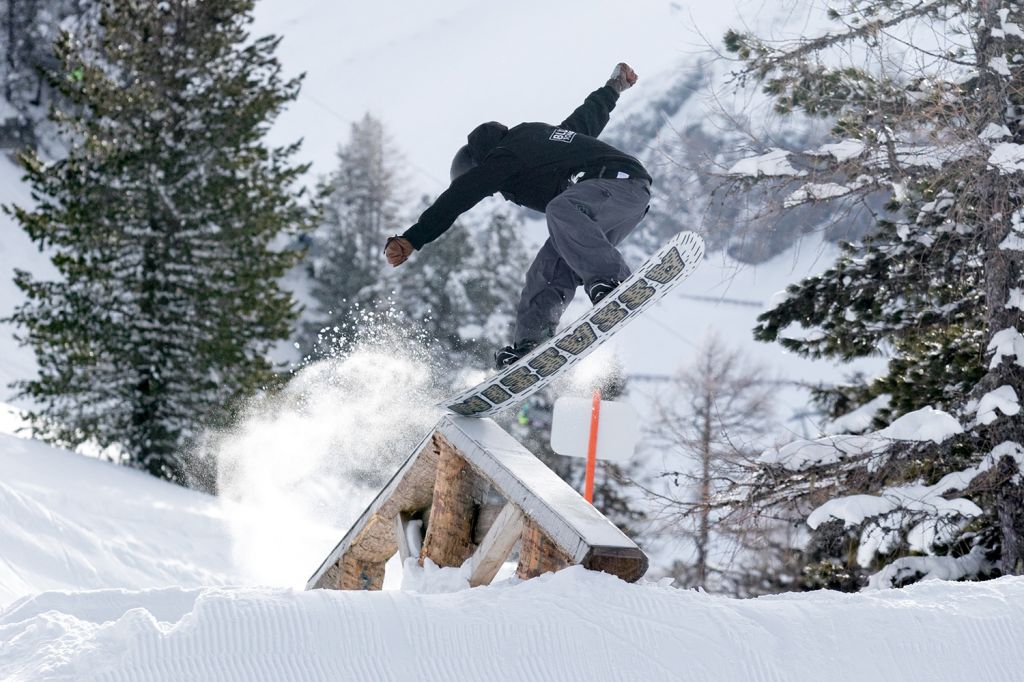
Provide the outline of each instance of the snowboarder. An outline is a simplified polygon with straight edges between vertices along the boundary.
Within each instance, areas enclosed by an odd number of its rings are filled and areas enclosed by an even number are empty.
[[[451,184],[407,231],[386,241],[385,256],[394,268],[451,227],[456,218],[496,191],[508,201],[546,213],[549,235],[529,269],[517,309],[514,343],[495,353],[497,369],[511,365],[553,334],[561,316],[581,284],[594,305],[630,275],[630,269],[616,247],[636,227],[648,210],[652,178],[638,159],[596,139],[606,125],[621,92],[635,84],[638,75],[626,63],[618,63],[606,84],[588,95],[583,103],[558,126],[541,123],[521,123],[511,129],[497,122],[484,123],[468,134],[468,143],[458,150],[451,167]]]

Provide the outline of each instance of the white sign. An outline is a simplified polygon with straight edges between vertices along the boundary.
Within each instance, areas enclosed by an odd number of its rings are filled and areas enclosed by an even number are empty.
[[[600,405],[598,436],[596,453],[597,459],[624,462],[631,458],[639,438],[639,419],[636,411],[629,403],[601,400]],[[551,446],[556,453],[567,456],[586,458],[588,454],[593,400],[570,397],[561,397],[555,401],[551,433]]]

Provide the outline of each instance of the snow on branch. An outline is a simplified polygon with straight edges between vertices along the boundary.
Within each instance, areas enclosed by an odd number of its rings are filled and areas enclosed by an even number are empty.
[[[931,441],[938,444],[955,435],[963,433],[963,428],[957,420],[949,414],[931,407],[927,407],[905,414],[880,431],[864,435],[835,435],[813,440],[798,440],[777,449],[766,450],[758,460],[763,464],[778,465],[792,471],[798,471],[811,466],[832,464],[846,460],[866,457],[884,452],[896,441]]]
[[[1001,174],[1009,174],[1024,170],[1024,145],[1010,142],[1002,142],[993,146],[990,154],[988,158],[988,163],[999,170]]]
[[[1019,25],[1013,22],[1008,22],[1007,20],[1010,12],[1010,8],[1000,8],[998,14],[1001,25],[1001,34],[998,34],[994,29],[993,36],[1004,37],[1011,36],[1024,39],[1024,34]]]
[[[1002,330],[993,335],[992,339],[988,345],[987,351],[994,353],[989,368],[993,369],[999,366],[1004,358],[1012,358],[1017,365],[1024,367],[1024,338],[1017,329],[1010,327]]]
[[[990,564],[982,547],[976,546],[968,554],[959,557],[943,556],[903,557],[889,564],[877,573],[869,577],[868,590],[878,590],[897,587],[920,580],[958,580],[983,573]]]
[[[998,140],[1011,136],[1011,132],[1005,124],[990,123],[979,133],[979,137],[984,140]]]
[[[743,158],[735,162],[726,172],[727,176],[754,178],[804,178],[810,173],[794,165],[794,161],[808,163],[816,167],[815,173],[832,171],[852,175],[848,164],[855,163],[858,168],[868,172],[858,174],[855,180],[843,183],[832,182],[808,183],[791,194],[786,200],[787,207],[809,202],[838,198],[881,184],[887,184],[886,178],[893,173],[900,175],[911,169],[936,170],[975,154],[977,148],[961,141],[948,141],[944,144],[924,143],[895,139],[884,149],[870,149],[864,141],[853,139],[844,139],[839,142],[820,145],[816,148],[802,151],[794,151],[776,147],[757,155]],[[832,167],[827,169],[819,167],[823,158],[832,162]],[[1021,168],[1024,168],[1024,155],[1021,155]],[[1011,147],[1024,147],[1005,143]]]
[[[839,462],[885,452],[891,444],[889,440],[871,435],[835,435],[813,440],[798,440],[777,449],[766,450],[758,459],[759,464],[777,465],[791,471],[798,471],[814,466],[835,464]]]
[[[807,175],[807,171],[798,170],[792,166],[789,158],[790,152],[780,148],[773,148],[763,154],[742,159],[733,164],[727,172],[728,175],[754,177],[770,176],[777,177],[802,177]]]
[[[1010,232],[999,245],[1000,250],[1017,251],[1024,251],[1024,236],[1017,232]]]
[[[890,16],[876,15],[872,20],[864,22],[843,32],[829,33],[810,39],[802,39],[795,47],[769,50],[768,46],[762,44],[756,45],[764,54],[763,63],[757,71],[763,75],[798,64],[805,58],[834,46],[853,42],[878,33],[912,19],[935,13],[945,8],[950,4],[949,0],[934,0],[930,2],[925,2],[894,12]],[[733,40],[739,37],[734,35]]]
[[[981,509],[971,501],[963,498],[948,499],[943,496],[949,493],[963,491],[980,471],[968,470],[949,474],[932,486],[917,484],[889,487],[881,495],[858,494],[832,499],[815,509],[807,518],[807,524],[813,529],[832,519],[842,520],[847,527],[862,525],[868,518],[881,516],[898,509],[914,512],[921,512],[933,517],[958,516],[970,518],[982,513]],[[859,560],[862,566],[870,563],[870,555],[864,560]],[[869,528],[864,535],[871,533]],[[867,554],[874,555],[873,550]]]
[[[1018,210],[1011,214],[1011,230],[999,245],[999,249],[1007,251],[1024,251],[1024,211]],[[1007,307],[1014,307],[1008,304]]]
[[[807,152],[810,156],[830,156],[841,162],[855,158],[861,155],[866,150],[866,145],[863,141],[855,139],[844,139],[837,143],[829,143],[821,145],[815,150],[811,150]]]
[[[991,469],[1004,457],[1009,456],[1017,462],[1018,467],[1024,465],[1024,450],[1019,444],[1007,441],[994,448],[978,465],[947,474],[934,485],[914,484],[888,487],[878,495],[858,494],[832,499],[812,511],[806,522],[813,529],[833,519],[842,521],[846,527],[862,526],[856,561],[863,567],[869,567],[877,554],[887,554],[897,547],[905,537],[910,550],[932,554],[936,545],[947,545],[971,519],[983,513],[981,508],[969,499],[954,496],[963,492],[980,476]],[[891,564],[897,574],[904,568],[919,564],[899,560]],[[944,556],[939,565],[945,565],[953,558]],[[886,583],[887,578],[878,583],[884,587],[895,583]],[[933,565],[925,560],[924,565]]]
[[[955,435],[963,433],[963,428],[957,420],[946,412],[929,407],[925,407],[919,410],[905,414],[877,433],[880,436],[894,440],[905,441],[931,441],[938,444]]]
[[[1018,288],[1011,288],[1010,290],[1008,299],[1005,305],[1007,309],[1015,308],[1020,310],[1024,310],[1024,289]]]
[[[1007,416],[1016,416],[1020,411],[1019,399],[1015,390],[1011,385],[1003,385],[983,396],[978,402],[975,409],[976,415],[975,424],[990,425],[998,419],[997,410]]]
[[[873,184],[875,180],[869,176],[863,174],[853,182],[846,185],[832,182],[820,183],[808,183],[791,193],[784,201],[784,206],[788,208],[807,203],[829,200],[851,195],[860,190]]]

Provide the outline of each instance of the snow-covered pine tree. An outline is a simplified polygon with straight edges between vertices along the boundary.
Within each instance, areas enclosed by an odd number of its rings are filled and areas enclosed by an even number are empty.
[[[368,113],[361,120],[352,124],[348,141],[338,149],[336,170],[322,183],[321,192],[323,199],[320,223],[312,235],[312,243],[307,253],[308,270],[311,280],[311,294],[317,304],[304,326],[302,347],[315,355],[330,354],[338,344],[351,340],[358,330],[363,315],[373,315],[387,298],[387,285],[381,276],[385,268],[382,252],[386,237],[396,229],[401,211],[400,172],[401,156],[392,143],[382,122]]]
[[[86,442],[115,447],[126,462],[161,477],[182,481],[182,447],[203,425],[224,419],[232,402],[265,386],[276,377],[265,355],[275,341],[287,337],[296,306],[276,282],[296,258],[271,246],[286,229],[305,227],[310,215],[294,185],[306,167],[289,163],[298,145],[268,149],[263,140],[268,124],[298,92],[299,80],[282,80],[274,36],[250,40],[252,0],[174,0],[159,3],[106,0],[97,31],[62,35],[55,50],[61,65],[53,80],[68,105],[52,112],[68,136],[68,157],[49,163],[30,153],[21,158],[38,205],[8,208],[35,242],[51,253],[60,278],[46,281],[19,270],[15,280],[28,299],[11,316],[38,359],[39,377],[17,385],[36,407],[29,414],[36,435],[71,448]]]
[[[953,424],[925,410],[907,416],[940,427],[934,442],[899,439],[888,448],[877,441],[828,440],[836,452],[827,457],[791,449],[771,458],[761,489],[767,500],[832,492],[838,498],[813,515],[825,570],[863,574],[883,567],[874,584],[902,584],[930,574],[961,578],[1024,572],[1024,426],[1019,415],[1019,396],[1024,387],[1024,181],[1024,8],[1017,2],[930,0],[849,0],[829,10],[837,29],[819,37],[784,46],[732,31],[726,35],[726,46],[746,62],[745,74],[762,80],[781,112],[798,111],[833,118],[836,143],[800,153],[771,150],[750,167],[771,163],[775,171],[788,168],[801,185],[786,201],[792,206],[885,190],[892,196],[871,237],[848,246],[833,269],[790,288],[786,299],[763,316],[755,334],[761,340],[780,340],[799,354],[851,358],[888,348],[894,353],[888,375],[875,384],[848,391],[835,404],[853,408],[883,394],[890,396],[889,410],[879,415],[882,424],[913,409],[940,406],[957,416]],[[908,421],[883,434],[908,435]]]

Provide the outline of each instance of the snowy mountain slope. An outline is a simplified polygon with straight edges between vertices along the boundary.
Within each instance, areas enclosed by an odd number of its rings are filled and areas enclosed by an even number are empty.
[[[512,5],[454,0],[430,3],[401,0],[385,3],[329,2],[325,0],[262,0],[257,5],[253,34],[274,33],[283,37],[278,54],[289,73],[306,73],[302,94],[274,126],[273,137],[281,143],[304,137],[304,156],[313,161],[316,174],[330,171],[334,163],[333,152],[351,124],[368,111],[383,119],[406,154],[419,191],[435,193],[447,186],[447,172],[452,156],[472,127],[487,119],[509,122],[563,119],[589,91],[603,83],[615,63],[628,60],[642,77],[637,87],[623,98],[621,106],[645,101],[659,93],[678,71],[696,67],[700,60],[713,59],[727,28],[752,28],[765,35],[786,36],[822,25],[821,13],[804,2],[764,3],[759,0],[728,0],[722,4],[686,0],[571,0],[554,4],[543,0],[523,0]]]
[[[900,681],[1017,680],[1024,658],[1017,644],[1024,636],[1024,578],[1006,578],[981,584],[927,583],[901,590],[855,595],[821,592],[737,601],[653,584],[629,585],[609,576],[574,568],[519,584],[508,583],[447,594],[338,592],[224,588],[46,593],[17,602],[0,615],[0,677],[9,680],[484,680],[705,680],[717,682],[773,680]]]
[[[157,480],[150,475],[44,445],[35,441],[0,433],[0,606],[24,595],[54,589],[79,590],[112,587],[145,588],[177,585],[191,587],[243,582],[243,573],[235,564],[226,507],[215,498]]]

